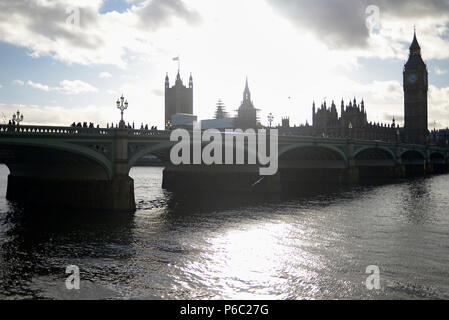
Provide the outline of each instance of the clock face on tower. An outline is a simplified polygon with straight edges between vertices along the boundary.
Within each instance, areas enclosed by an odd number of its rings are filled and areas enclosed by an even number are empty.
[[[418,77],[415,73],[411,73],[408,77],[407,79],[409,83],[413,84],[417,82],[418,78]]]

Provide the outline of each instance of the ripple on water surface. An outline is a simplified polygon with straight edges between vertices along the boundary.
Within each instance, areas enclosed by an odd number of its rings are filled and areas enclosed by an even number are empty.
[[[131,170],[135,183],[137,210],[136,215],[95,215],[59,213],[46,214],[25,210],[5,200],[7,168],[1,165],[0,206],[0,298],[98,299],[121,298],[149,299],[184,298],[211,299],[223,298],[240,299],[264,298],[268,299],[401,298],[449,298],[449,177],[445,175],[380,186],[358,187],[325,195],[301,197],[286,196],[269,199],[238,196],[205,194],[194,196],[175,194],[161,189],[162,169],[139,167]],[[73,264],[80,267],[81,290],[75,293],[65,290],[65,267]],[[365,288],[366,269],[370,264],[380,267],[381,289],[370,291]]]

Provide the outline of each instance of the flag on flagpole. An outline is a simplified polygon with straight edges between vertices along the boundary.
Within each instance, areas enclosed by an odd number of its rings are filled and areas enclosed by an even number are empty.
[[[179,55],[176,57],[172,58],[173,61],[177,61],[178,65],[178,73],[179,75],[180,65],[180,60]]]

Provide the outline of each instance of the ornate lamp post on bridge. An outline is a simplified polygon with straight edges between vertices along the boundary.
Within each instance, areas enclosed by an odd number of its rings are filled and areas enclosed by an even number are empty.
[[[124,110],[126,110],[128,108],[128,104],[127,99],[125,102],[125,99],[122,93],[122,96],[116,102],[117,107],[121,112],[121,119],[119,124],[119,128],[125,128],[125,123],[123,118]]]
[[[19,125],[21,121],[22,122],[24,118],[23,114],[20,113],[20,111],[18,111],[14,114],[13,114],[12,118],[13,122],[17,124],[18,125]]]
[[[270,112],[268,116],[267,117],[269,123],[269,127],[271,128],[273,120],[274,120],[274,117],[271,112]]]

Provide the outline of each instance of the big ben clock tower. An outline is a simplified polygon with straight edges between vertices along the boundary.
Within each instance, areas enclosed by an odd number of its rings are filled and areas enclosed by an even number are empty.
[[[410,53],[409,58],[404,68],[403,77],[405,121],[404,131],[406,142],[417,144],[426,144],[428,135],[428,104],[427,100],[428,88],[428,73],[426,65],[422,59],[421,54],[421,49],[418,43],[415,32],[413,41],[410,47]]]

